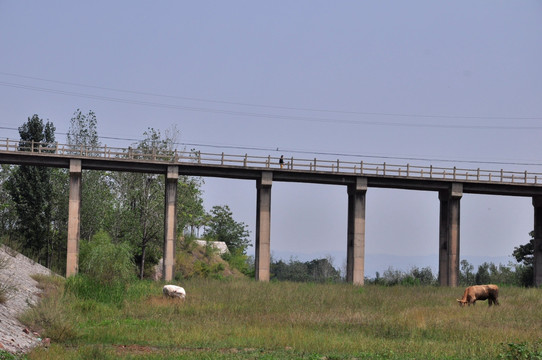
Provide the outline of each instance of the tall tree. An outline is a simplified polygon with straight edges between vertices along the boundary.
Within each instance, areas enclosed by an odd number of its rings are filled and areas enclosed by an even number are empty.
[[[48,266],[50,265],[50,252],[51,238],[50,234],[52,218],[51,212],[52,185],[50,180],[51,174],[51,169],[46,167],[20,166],[13,171],[7,185],[8,190],[15,204],[16,211],[18,216],[17,227],[21,237],[22,246],[31,255],[41,260],[45,259]],[[19,151],[54,151],[54,135],[55,127],[50,121],[44,124],[38,115],[33,115],[28,121],[19,128],[20,140]]]
[[[177,221],[179,233],[188,232],[193,236],[200,235],[195,233],[204,225],[207,218],[203,204],[201,189],[202,180],[200,178],[184,176],[179,178],[177,193]]]
[[[81,237],[90,240],[99,230],[106,230],[112,221],[114,202],[114,196],[111,190],[111,181],[110,173],[106,171],[90,171],[84,170],[82,173],[82,195],[81,218]],[[79,108],[74,113],[70,123],[70,127],[67,134],[67,143],[74,149],[93,155],[101,145],[98,134],[97,127],[98,122],[95,114],[91,109],[87,114],[83,114]]]
[[[519,275],[521,285],[526,286],[534,286],[534,231],[531,231],[529,234],[531,238],[529,242],[523,245],[514,248],[513,255],[520,264],[516,267],[516,271]]]
[[[69,145],[87,152],[91,152],[101,146],[99,140],[97,129],[97,119],[95,114],[91,109],[87,114],[83,114],[79,108],[74,113],[74,114],[70,122],[70,127],[67,136],[67,141]]]
[[[7,188],[7,183],[13,171],[14,167],[6,164],[1,164],[0,167],[0,241],[5,240],[4,237],[9,239],[15,229],[17,217],[15,210],[15,206]]]
[[[534,231],[531,231],[529,234],[531,238],[529,242],[523,245],[514,248],[513,255],[516,259],[518,263],[522,263],[526,266],[533,266],[534,262]]]
[[[486,262],[485,262],[481,265],[479,265],[478,270],[475,276],[475,283],[478,285],[484,284],[488,284],[491,282],[490,269],[490,264]]]
[[[475,279],[474,266],[471,264],[465,259],[464,259],[460,261],[460,266],[459,281],[460,285],[467,286],[474,285],[475,283]]]
[[[67,245],[68,214],[69,202],[69,175],[67,169],[55,168],[51,168],[51,175],[52,192],[51,203],[51,208],[52,216],[50,250],[50,268],[56,272],[61,274],[65,272]]]
[[[241,222],[236,222],[233,218],[233,214],[228,206],[224,205],[225,206],[214,206],[211,211],[210,215],[210,219],[205,228],[205,237],[217,241],[222,241],[226,243],[230,251],[238,251],[245,253],[247,247],[250,246],[250,241],[249,237],[250,233],[247,229],[247,225]]]
[[[121,221],[116,228],[118,237],[130,242],[135,250],[135,257],[139,267],[139,276],[143,279],[147,260],[152,259],[151,263],[156,263],[161,248],[163,236],[164,201],[165,187],[164,176],[155,174],[125,173],[116,173],[115,177],[117,189],[117,193],[120,203],[117,209],[118,214],[117,220]],[[172,154],[174,141],[170,137],[162,138],[160,131],[150,128],[144,134],[145,139],[133,145],[135,153],[162,155]]]

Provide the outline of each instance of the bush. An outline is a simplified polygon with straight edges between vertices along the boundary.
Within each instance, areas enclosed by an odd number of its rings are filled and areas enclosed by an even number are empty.
[[[113,244],[109,235],[105,232],[98,232],[89,242],[81,241],[80,258],[80,272],[99,283],[111,285],[117,282],[125,283],[131,280],[135,277],[136,269],[132,259],[132,251],[127,243]]]
[[[253,259],[242,252],[243,251],[235,250],[234,251],[222,254],[222,258],[228,262],[231,267],[238,270],[243,274],[247,276],[254,276],[254,272]]]
[[[533,359],[542,359],[542,342],[538,342],[530,346],[530,345],[526,343],[514,343],[502,344],[505,348],[504,352],[500,354],[499,358],[502,359],[518,360],[523,359],[529,360]]]
[[[421,285],[421,280],[410,275],[407,275],[407,276],[401,279],[400,283],[404,286],[417,286]]]

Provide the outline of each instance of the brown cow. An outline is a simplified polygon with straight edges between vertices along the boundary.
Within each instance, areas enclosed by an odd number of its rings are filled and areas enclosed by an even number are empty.
[[[498,286],[490,284],[491,285],[480,285],[470,286],[466,288],[462,299],[457,299],[459,305],[463,307],[466,304],[470,305],[471,304],[475,305],[476,300],[488,300],[488,305],[490,306],[494,304],[499,306],[498,297]]]

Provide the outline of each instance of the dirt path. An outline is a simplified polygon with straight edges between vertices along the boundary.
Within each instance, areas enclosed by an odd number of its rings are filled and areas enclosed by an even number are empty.
[[[13,290],[9,299],[4,304],[0,304],[0,349],[13,353],[18,353],[27,352],[34,347],[39,345],[42,342],[38,335],[25,330],[25,326],[18,321],[17,316],[26,310],[31,304],[35,304],[38,300],[40,291],[37,287],[37,282],[30,277],[34,274],[51,274],[49,269],[0,244],[0,263],[5,265],[0,267],[0,284],[8,284]]]

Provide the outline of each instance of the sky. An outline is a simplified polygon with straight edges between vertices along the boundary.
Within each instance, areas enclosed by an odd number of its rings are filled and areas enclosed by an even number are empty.
[[[0,1],[0,138],[18,139],[17,128],[34,114],[55,124],[57,141],[63,142],[75,109],[96,112],[101,143],[111,146],[130,146],[150,127],[164,132],[175,127],[179,132],[178,147],[213,153],[263,155],[402,164],[542,172],[542,39],[542,1],[457,0],[451,1],[390,0],[346,1],[134,1]],[[346,254],[347,190],[342,186],[274,182],[272,187],[271,250],[274,258],[310,259],[331,256],[338,267],[343,267]],[[409,257],[409,266],[422,267],[438,263],[439,194],[431,192],[368,188],[366,206],[366,274],[407,265],[399,259]],[[464,194],[461,203],[461,258],[510,256],[515,247],[528,242],[533,225],[533,208],[530,198]],[[204,200],[207,210],[216,205],[229,205],[236,221],[248,224],[253,243],[256,214],[256,185],[254,181],[204,178]]]

